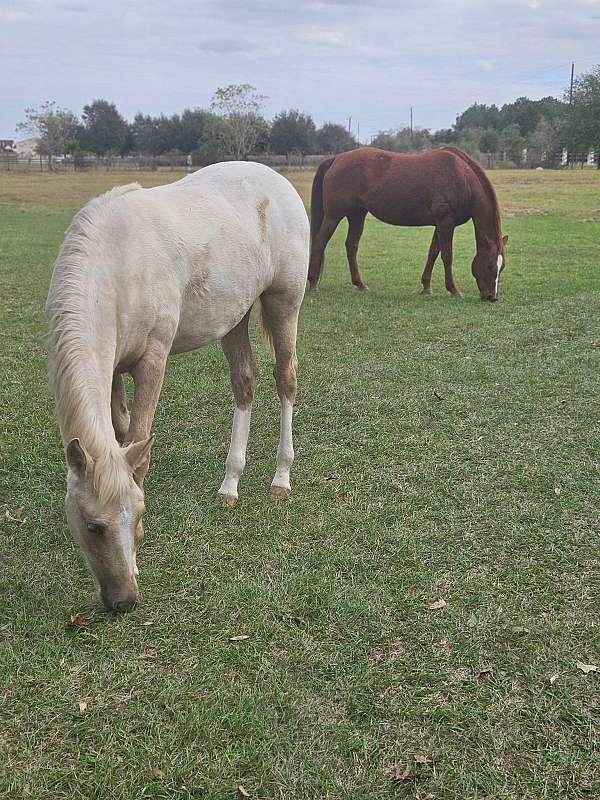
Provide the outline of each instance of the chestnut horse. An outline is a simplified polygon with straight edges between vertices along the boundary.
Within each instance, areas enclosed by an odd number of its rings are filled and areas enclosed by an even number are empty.
[[[454,296],[461,296],[452,273],[452,246],[454,229],[472,219],[474,224],[477,251],[471,267],[483,300],[497,301],[500,274],[505,265],[504,250],[508,237],[501,234],[499,205],[493,186],[482,168],[471,158],[455,147],[447,147],[416,155],[399,154],[365,146],[327,159],[319,165],[313,181],[311,204],[311,252],[308,279],[310,289],[316,288],[322,271],[324,250],[342,218],[347,216],[349,227],[346,242],[346,250],[353,284],[362,290],[367,288],[361,277],[357,261],[357,251],[367,212],[386,223],[402,226],[435,226],[428,257],[422,276],[423,293],[431,294],[431,276],[435,260],[440,252],[444,264],[446,289]]]

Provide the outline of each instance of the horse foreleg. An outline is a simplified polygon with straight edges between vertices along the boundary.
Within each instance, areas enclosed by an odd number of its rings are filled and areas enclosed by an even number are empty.
[[[299,307],[278,294],[268,295],[261,296],[263,322],[272,340],[276,363],[274,373],[281,408],[279,441],[277,451],[276,471],[271,485],[271,496],[277,499],[289,496],[291,492],[290,470],[294,460],[294,454],[292,430],[293,410],[297,386],[297,370],[296,341]]]
[[[234,506],[238,498],[238,484],[245,465],[246,451],[250,428],[251,408],[255,390],[256,366],[252,352],[248,334],[248,324],[250,313],[249,311],[239,324],[222,339],[222,348],[229,364],[231,383],[235,401],[235,406],[230,445],[226,462],[226,473],[218,493],[227,505]]]
[[[139,361],[132,367],[131,372],[135,386],[134,395],[131,412],[129,430],[127,438],[128,443],[141,441],[149,437],[156,409],[161,391],[169,348],[158,342],[153,342]],[[149,455],[145,462],[137,468],[134,477],[139,486],[142,486],[149,466]]]
[[[326,247],[337,227],[339,223],[340,219],[325,217],[318,232],[314,236],[311,247],[308,275],[309,289],[316,289],[322,272],[324,253]]]
[[[431,283],[432,271],[440,249],[437,233],[437,229],[434,228],[432,239],[430,246],[427,260],[421,279],[422,287],[423,285],[422,293],[427,294],[432,294]]]
[[[437,232],[442,260],[444,264],[445,276],[445,285],[447,290],[455,297],[463,297],[454,280],[452,269],[453,251],[453,243],[454,225],[442,226],[438,225]]]
[[[116,439],[122,446],[127,438],[129,430],[130,420],[127,404],[127,398],[122,374],[116,372],[113,377],[111,396],[111,417]]]
[[[361,236],[363,232],[366,212],[362,210],[354,214],[348,216],[349,227],[345,245],[353,285],[360,289],[368,289],[367,285],[362,280],[359,269],[357,259],[358,248]]]

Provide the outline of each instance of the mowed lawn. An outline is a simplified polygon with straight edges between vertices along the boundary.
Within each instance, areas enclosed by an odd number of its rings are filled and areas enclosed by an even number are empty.
[[[503,229],[510,237],[498,304],[482,304],[469,270],[474,246],[470,222],[455,238],[456,276],[465,298],[455,301],[444,291],[442,265],[436,265],[432,298],[418,293],[431,230],[392,228],[369,218],[359,256],[370,291],[361,293],[349,284],[341,225],[329,249],[320,292],[305,297],[299,337],[300,386],[295,423],[296,460],[291,500],[275,504],[269,496],[278,432],[278,407],[268,352],[253,324],[253,337],[261,367],[246,469],[236,509],[223,508],[217,499],[230,431],[232,401],[225,361],[217,346],[171,360],[156,420],[153,464],[146,485],[146,535],[139,556],[142,601],[136,611],[119,617],[98,612],[89,626],[68,627],[68,616],[90,608],[94,586],[66,526],[63,508],[65,468],[46,380],[44,302],[53,260],[72,214],[93,194],[136,178],[148,186],[176,178],[175,174],[0,175],[1,386],[0,523],[0,798],[253,798],[265,800],[418,798],[440,800],[516,800],[600,797],[598,672],[581,670],[577,663],[600,666],[599,577],[600,172],[492,172],[504,210]],[[291,175],[307,199],[311,174]]]

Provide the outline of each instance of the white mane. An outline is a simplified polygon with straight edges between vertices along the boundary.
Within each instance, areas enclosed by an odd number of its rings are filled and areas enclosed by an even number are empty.
[[[77,436],[96,462],[94,478],[100,496],[107,499],[123,494],[128,476],[118,450],[110,448],[96,411],[104,403],[109,403],[111,396],[101,397],[102,388],[91,372],[87,332],[89,321],[86,311],[86,283],[81,277],[90,266],[90,259],[97,247],[98,222],[114,199],[141,188],[138,182],[115,188],[87,203],[71,222],[55,263],[51,285],[45,309],[49,327],[49,378],[56,402],[56,412],[65,447],[72,436]]]

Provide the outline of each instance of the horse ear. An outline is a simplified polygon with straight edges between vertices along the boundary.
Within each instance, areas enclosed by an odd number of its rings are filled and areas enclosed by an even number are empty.
[[[154,439],[154,435],[151,435],[148,439],[133,443],[125,449],[125,456],[128,463],[134,473],[148,460],[152,444]]]
[[[508,241],[508,235],[504,235],[502,238],[503,246],[507,246],[506,245]]]
[[[91,466],[92,460],[81,444],[79,438],[74,438],[68,443],[66,450],[66,457],[67,463],[71,470],[81,477],[85,475],[89,463]]]

